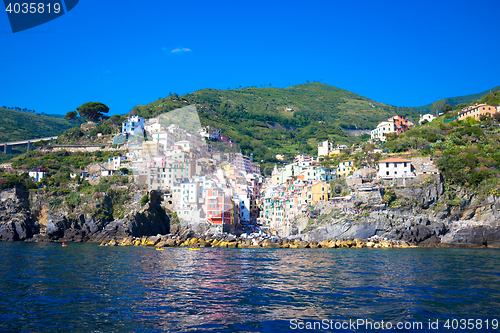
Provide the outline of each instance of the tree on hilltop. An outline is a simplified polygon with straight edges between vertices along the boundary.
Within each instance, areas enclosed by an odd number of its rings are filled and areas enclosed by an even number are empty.
[[[440,112],[444,109],[446,102],[446,100],[444,99],[437,101],[433,103],[431,108],[431,112],[435,112],[436,116],[438,116]]]
[[[79,112],[80,117],[85,118],[86,118],[93,121],[98,119],[103,116],[103,113],[107,113],[109,112],[109,108],[104,104],[99,102],[88,102],[77,108],[78,114]]]
[[[71,111],[67,113],[64,117],[65,119],[70,120],[75,119],[77,116],[77,112],[75,111]]]

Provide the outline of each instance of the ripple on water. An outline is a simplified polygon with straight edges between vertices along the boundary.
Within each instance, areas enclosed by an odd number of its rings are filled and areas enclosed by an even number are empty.
[[[291,319],[314,320],[345,320],[362,318],[389,321],[406,320],[423,321],[452,318],[499,318],[500,284],[500,251],[461,249],[376,250],[306,249],[204,249],[193,252],[183,248],[168,248],[162,251],[146,248],[99,247],[93,244],[71,244],[65,249],[56,244],[20,243],[0,243],[0,265],[0,331],[50,332],[68,330],[76,331],[127,332],[197,331],[212,332],[289,332]]]

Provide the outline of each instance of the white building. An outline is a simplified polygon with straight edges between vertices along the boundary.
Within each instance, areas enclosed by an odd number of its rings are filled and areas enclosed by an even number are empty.
[[[144,133],[144,127],[145,119],[136,115],[132,116],[130,116],[127,121],[122,123],[122,134],[124,134],[132,136],[139,135],[143,135]]]
[[[38,182],[43,178],[45,177],[45,172],[39,171],[29,171],[29,177],[33,179],[34,182]]]
[[[178,141],[174,143],[175,145],[180,147],[183,151],[188,152],[192,147],[192,146],[191,142],[186,140],[181,140],[183,141]]]
[[[419,120],[419,124],[422,124],[423,121],[427,121],[430,122],[436,118],[434,115],[430,114],[423,114],[425,115],[421,115]]]
[[[327,140],[318,144],[318,157],[325,156],[329,156],[330,151],[334,150],[333,149],[333,144]]]
[[[336,170],[335,168],[331,168],[314,166],[310,166],[302,169],[302,171],[300,175],[304,176],[303,180],[306,181],[328,181],[328,182],[336,178]]]
[[[287,179],[292,177],[301,175],[301,174],[303,170],[305,168],[294,163],[292,164],[287,164],[284,168],[278,169],[276,165],[272,173],[271,182],[272,185],[277,185],[286,183]]]
[[[194,181],[190,179],[190,180],[186,181],[182,183],[178,183],[174,184],[174,189],[177,189],[176,195],[173,197],[178,198],[179,205],[177,209],[200,209],[200,204],[199,199],[201,195],[200,190],[200,183]]]
[[[396,133],[396,128],[394,122],[386,121],[382,121],[384,122],[379,123],[376,129],[372,130],[371,133],[371,139],[377,139],[381,141],[385,141],[386,140],[385,135],[389,133]]]
[[[157,119],[153,119],[146,122],[145,123],[144,130],[150,135],[153,133],[161,132],[163,129],[161,125]]]
[[[103,177],[112,176],[113,174],[113,170],[102,170],[101,172],[101,176]]]
[[[409,160],[398,158],[391,158],[379,161],[379,169],[377,174],[379,178],[396,178],[411,177],[413,176],[412,171],[411,161]]]
[[[218,141],[220,136],[221,136],[221,130],[218,129],[210,126],[206,126],[206,127],[201,128],[199,132],[201,136],[213,141]]]
[[[166,149],[168,149],[174,145],[176,139],[172,133],[168,131],[163,131],[161,132],[155,132],[151,134],[152,139],[157,142],[161,143],[164,147]]]
[[[107,168],[110,170],[118,170],[121,168],[121,164],[126,160],[126,157],[124,156],[115,156],[108,159],[108,163]]]
[[[311,165],[315,162],[315,158],[311,157],[313,156],[305,155],[297,155],[295,156],[294,157],[294,163],[302,167],[310,166]]]

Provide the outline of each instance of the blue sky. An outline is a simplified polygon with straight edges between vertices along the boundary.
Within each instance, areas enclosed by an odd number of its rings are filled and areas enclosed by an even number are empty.
[[[52,21],[24,32],[12,34],[6,12],[0,13],[0,58],[1,64],[0,105],[25,107],[39,112],[64,114],[89,101],[100,101],[110,106],[110,114],[125,114],[135,105],[149,103],[172,92],[182,94],[204,88],[234,89],[240,86],[264,86],[284,87],[315,80],[345,89],[381,102],[401,106],[417,106],[427,104],[441,98],[477,93],[500,85],[499,1],[264,1],[108,1],[82,0],[72,11]]]

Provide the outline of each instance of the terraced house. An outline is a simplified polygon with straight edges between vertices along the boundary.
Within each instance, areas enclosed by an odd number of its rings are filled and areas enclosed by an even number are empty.
[[[492,106],[485,104],[475,104],[477,105],[469,106],[467,107],[462,109],[460,113],[458,115],[458,120],[463,120],[469,117],[471,117],[475,119],[475,120],[479,120],[480,116],[483,115],[489,117],[497,113],[500,107],[496,106]]]

